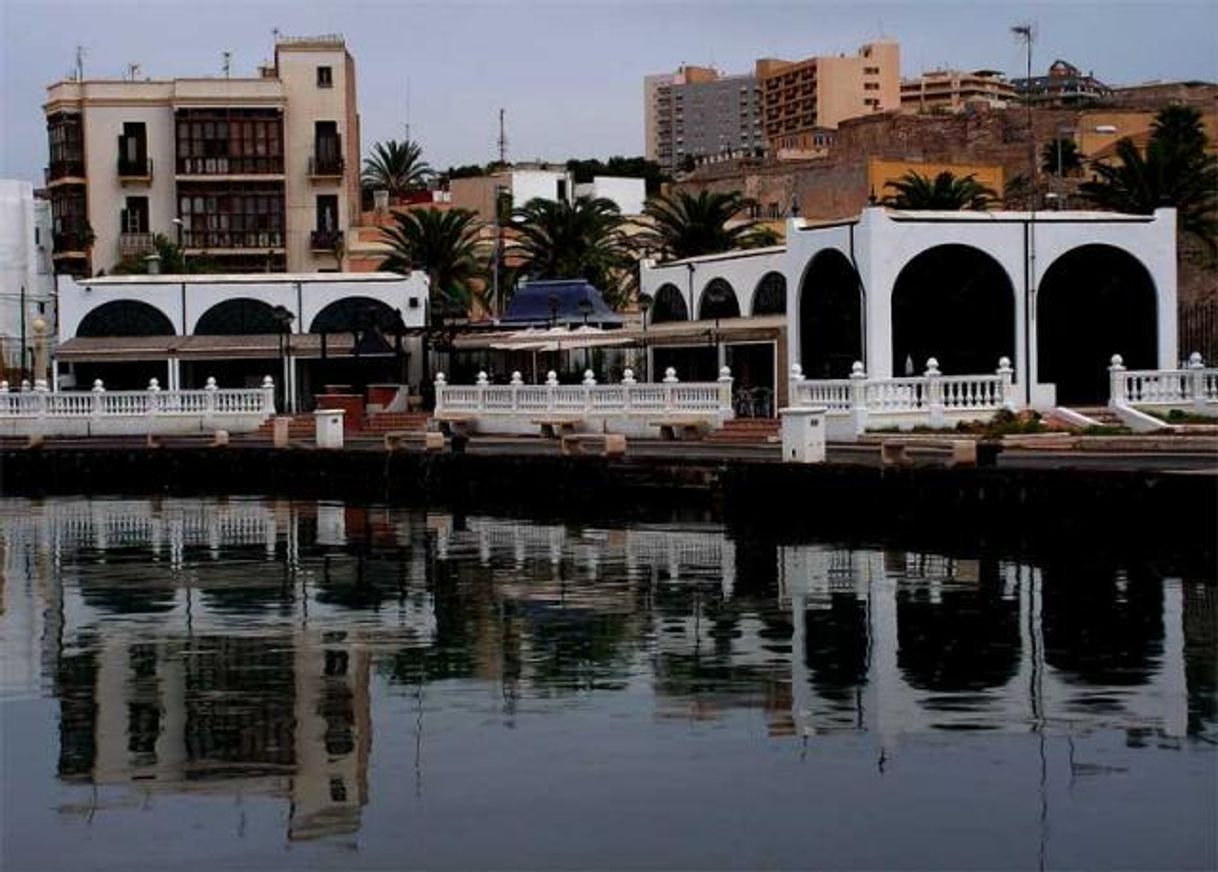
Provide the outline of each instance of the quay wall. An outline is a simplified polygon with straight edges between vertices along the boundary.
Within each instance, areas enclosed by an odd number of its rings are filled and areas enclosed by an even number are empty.
[[[1168,565],[1182,562],[1211,578],[1218,558],[1218,476],[1147,471],[1009,468],[949,469],[929,467],[881,468],[843,464],[789,465],[767,461],[356,452],[234,446],[226,448],[164,448],[86,447],[0,450],[0,495],[100,494],[271,495],[352,501],[433,504],[454,511],[494,512],[575,522],[616,523],[638,520],[723,520],[736,537],[793,541],[815,539],[862,543],[909,542],[923,547],[984,548],[1022,556],[1060,553],[1062,549],[1109,551],[1115,549]]]

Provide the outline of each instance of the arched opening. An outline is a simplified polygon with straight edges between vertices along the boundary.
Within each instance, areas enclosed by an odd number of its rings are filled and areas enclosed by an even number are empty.
[[[721,278],[714,278],[704,287],[699,304],[699,320],[706,320],[734,318],[740,317],[740,307],[734,290],[730,283]]]
[[[786,313],[786,277],[779,272],[769,272],[761,279],[756,288],[753,297],[752,316],[773,315],[781,315]]]
[[[375,328],[383,333],[393,333],[400,321],[399,313],[384,302],[368,297],[345,297],[323,308],[315,317],[309,329],[311,333],[333,333],[362,331]]]
[[[1003,355],[1015,359],[1015,292],[1003,267],[991,256],[971,246],[952,244],[933,247],[917,255],[901,271],[894,285],[891,302],[893,367],[895,376],[923,373],[928,358],[935,357],[943,374],[993,373]]]
[[[264,302],[247,298],[237,298],[224,301],[209,308],[199,319],[194,330],[195,335],[237,335],[274,334],[281,331],[280,323],[275,319],[273,307]]]
[[[75,334],[80,337],[173,336],[175,332],[172,322],[165,314],[148,303],[132,300],[118,300],[105,303],[90,311],[81,321]]]
[[[1155,283],[1142,263],[1124,250],[1108,245],[1092,244],[1073,249],[1053,262],[1040,282],[1037,331],[1038,381],[1056,384],[1056,400],[1062,404],[1107,402],[1109,390],[1107,368],[1113,354],[1122,354],[1126,368],[1154,368],[1157,364],[1157,320]]]
[[[160,310],[145,302],[134,300],[116,300],[102,304],[85,315],[76,329],[76,337],[139,337],[174,336],[176,332],[170,319]],[[138,390],[146,388],[151,378],[157,378],[162,388],[169,385],[168,351],[147,348],[145,359],[110,361],[81,361],[71,364],[71,374],[78,388],[88,388],[96,380],[101,380],[108,390]]]
[[[689,316],[688,308],[685,300],[677,286],[671,283],[665,283],[656,292],[650,312],[650,322],[654,324],[667,322],[688,320]]]
[[[801,364],[807,377],[818,379],[848,377],[853,362],[863,359],[863,326],[861,285],[855,268],[842,253],[834,249],[825,249],[813,258],[805,272],[800,286],[799,319]]]

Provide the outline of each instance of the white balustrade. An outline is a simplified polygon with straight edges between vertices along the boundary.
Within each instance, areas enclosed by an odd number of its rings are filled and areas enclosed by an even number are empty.
[[[681,383],[670,367],[662,383],[641,383],[635,380],[633,372],[625,371],[621,383],[599,384],[591,372],[585,372],[581,384],[558,384],[556,374],[550,371],[543,385],[523,385],[514,377],[510,385],[492,385],[482,372],[474,385],[449,385],[441,374],[435,381],[437,414],[474,414],[485,418],[491,428],[510,423],[525,431],[538,416],[548,414],[593,416],[599,420],[610,417],[635,420],[634,429],[642,425],[640,418],[654,419],[666,416],[705,416],[714,425],[732,416],[731,393],[733,378],[725,367],[715,382]],[[514,417],[521,419],[513,422],[507,420]]]
[[[148,389],[140,391],[107,391],[99,379],[88,392],[53,392],[37,389],[14,393],[7,391],[7,385],[0,386],[0,435],[67,435],[169,433],[202,432],[214,429],[236,431],[256,429],[261,422],[275,413],[273,383],[268,377],[258,389],[218,389],[213,378],[203,390],[162,391],[156,379],[151,379]]]
[[[1218,415],[1218,368],[1206,367],[1199,353],[1194,352],[1184,366],[1176,369],[1130,370],[1124,367],[1121,355],[1113,355],[1110,367],[1110,396],[1109,405],[1115,408],[1136,406],[1177,407],[1182,410],[1191,409],[1207,414]]]

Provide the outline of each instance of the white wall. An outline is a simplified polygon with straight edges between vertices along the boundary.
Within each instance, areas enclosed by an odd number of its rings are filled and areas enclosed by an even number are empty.
[[[645,180],[641,178],[601,176],[595,176],[591,183],[576,185],[576,195],[607,199],[616,204],[623,215],[640,215],[646,200]]]
[[[696,319],[705,287],[715,278],[723,278],[733,287],[742,316],[752,315],[753,298],[759,282],[768,273],[774,271],[785,274],[787,256],[784,249],[775,247],[757,250],[692,258],[655,265],[645,265],[643,270],[642,291],[654,297],[661,285],[672,283],[680,290],[688,308],[690,304],[692,283],[693,307],[690,314],[691,319]],[[787,300],[789,312],[795,286],[788,275]]]
[[[511,175],[511,189],[514,207],[522,207],[535,197],[552,201],[558,200],[558,181],[568,180],[568,197],[572,192],[568,174],[564,171],[532,170],[512,170]]]
[[[0,350],[5,367],[20,367],[21,356],[22,288],[25,296],[26,348],[33,346],[32,320],[39,314],[40,303],[44,308],[46,321],[53,323],[54,314],[51,307],[54,286],[49,254],[52,246],[49,203],[33,200],[33,187],[30,183],[16,180],[0,180]]]

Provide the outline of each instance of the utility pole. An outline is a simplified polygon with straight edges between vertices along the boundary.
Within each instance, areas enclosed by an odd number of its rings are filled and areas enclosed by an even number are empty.
[[[1028,128],[1029,150],[1029,183],[1030,196],[1027,238],[1027,270],[1024,324],[1024,380],[1025,401],[1031,405],[1031,355],[1030,336],[1036,316],[1035,300],[1037,279],[1036,274],[1036,209],[1038,192],[1035,136],[1032,103],[1032,55],[1034,36],[1034,27],[1029,21],[1012,27],[1011,31],[1026,47],[1026,82],[1024,95]]]
[[[75,56],[75,77],[78,82],[83,81],[83,60],[85,52],[84,47],[78,44],[76,47]]]
[[[222,69],[224,76],[226,79],[230,78],[231,60],[232,52],[226,49],[222,54]]]
[[[499,114],[499,132],[498,143],[499,163],[506,166],[507,160],[507,149],[508,143],[505,126],[505,110],[500,107]]]

